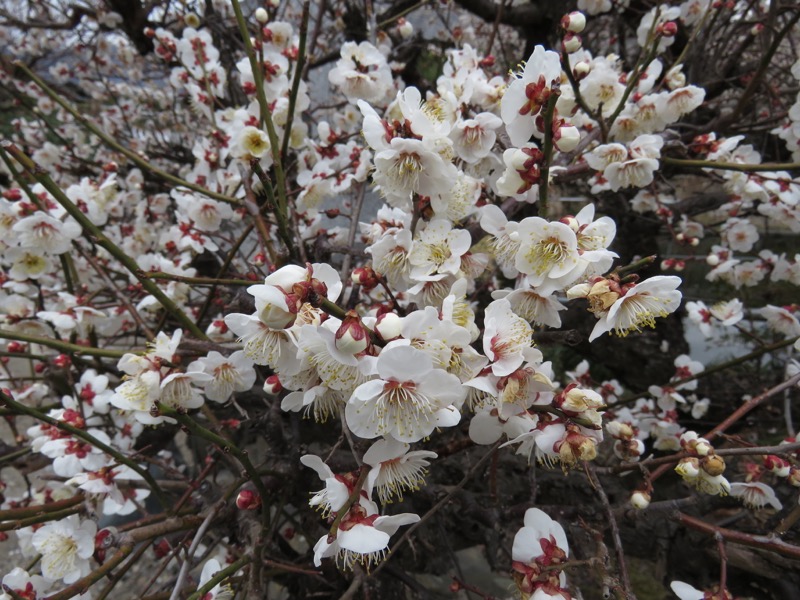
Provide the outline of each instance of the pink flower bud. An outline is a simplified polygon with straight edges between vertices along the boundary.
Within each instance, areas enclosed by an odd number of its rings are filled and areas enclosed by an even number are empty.
[[[268,395],[276,395],[280,393],[283,389],[281,384],[277,375],[271,375],[266,378],[263,388],[264,392]]]
[[[261,507],[261,498],[259,494],[252,490],[241,490],[237,496],[236,501],[236,506],[241,510],[255,510]]]
[[[341,325],[335,335],[335,344],[337,349],[346,354],[358,354],[365,351],[370,345],[369,333],[356,312],[351,310],[347,314]]]
[[[657,28],[657,32],[661,34],[664,37],[673,37],[677,34],[678,28],[677,23],[673,21],[668,22],[664,23]]]
[[[267,260],[265,254],[264,254],[260,252],[253,257],[253,264],[257,266],[262,266],[266,264]]]
[[[586,19],[584,14],[579,11],[574,11],[562,17],[561,22],[561,27],[567,31],[577,33],[579,33],[583,31],[586,25]]]
[[[582,45],[582,41],[581,36],[577,34],[572,32],[568,32],[562,39],[562,47],[567,54],[571,54],[581,49]]]

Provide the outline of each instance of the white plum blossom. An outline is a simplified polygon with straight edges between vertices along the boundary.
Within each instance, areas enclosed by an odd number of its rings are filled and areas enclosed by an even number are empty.
[[[560,591],[566,584],[566,576],[558,567],[569,559],[569,547],[563,527],[541,510],[532,507],[525,512],[524,525],[515,535],[512,550],[512,566],[514,579],[521,594],[526,598],[561,598],[565,599],[570,597],[566,592],[562,595]]]
[[[416,280],[424,280],[429,276],[435,273],[445,273],[456,274],[461,268],[461,258],[469,249],[471,242],[469,232],[462,229],[454,229],[449,219],[432,219],[414,240],[408,259],[411,266],[410,277]]]
[[[396,496],[398,500],[403,501],[403,491],[415,491],[423,484],[429,460],[438,457],[435,452],[421,450],[411,451],[409,444],[389,438],[376,441],[363,456],[364,462],[372,467],[368,477],[368,487],[377,489],[378,496],[382,503],[388,503]]]
[[[527,275],[529,284],[534,287],[540,286],[551,280],[559,280],[560,284],[567,285],[581,275],[579,264],[578,241],[574,231],[566,224],[559,222],[549,222],[539,217],[527,217],[520,222],[518,228],[518,238],[520,246],[515,259],[515,266],[518,271]]]
[[[36,551],[42,555],[42,575],[51,580],[61,580],[66,584],[70,584],[89,574],[91,568],[90,561],[95,549],[95,535],[97,531],[97,527],[93,520],[82,520],[76,515],[70,515],[60,520],[47,523],[34,532],[31,542]]]
[[[382,560],[388,551],[388,544],[391,537],[401,526],[416,523],[420,518],[417,514],[405,513],[389,516],[378,516],[374,511],[370,511],[359,505],[355,505],[341,521],[336,537],[331,541],[328,535],[321,537],[314,547],[314,564],[319,567],[323,558],[334,557],[338,566],[344,569],[352,569],[355,564],[362,564],[368,569]]]
[[[551,94],[553,82],[560,80],[561,68],[558,54],[547,50],[542,46],[536,46],[532,55],[525,63],[521,72],[516,74],[504,94],[501,104],[501,116],[513,145],[519,147],[526,143],[536,131],[535,118],[546,105]]]
[[[35,600],[39,597],[44,595],[46,591],[50,588],[50,582],[38,575],[31,575],[24,569],[20,567],[14,567],[11,571],[2,578],[2,591],[0,591],[0,600],[12,600],[19,597]],[[13,597],[9,592],[5,591],[7,587],[17,595]]]
[[[730,496],[741,498],[743,503],[750,508],[754,509],[758,509],[768,505],[779,511],[784,507],[777,497],[773,488],[766,484],[759,482],[734,482],[730,484]]]
[[[492,363],[491,367],[494,375],[499,376],[509,375],[522,365],[524,358],[524,351],[532,346],[532,329],[527,321],[513,312],[508,299],[498,299],[489,304],[485,311],[485,330],[483,340],[483,350]]]
[[[618,298],[600,318],[589,338],[590,342],[606,332],[613,331],[618,335],[623,336],[632,331],[641,331],[643,327],[655,327],[655,318],[660,317],[665,317],[678,308],[682,295],[676,288],[681,284],[680,278],[672,276],[655,276],[629,288],[624,295]]]
[[[29,248],[52,255],[57,255],[68,251],[71,247],[71,242],[81,235],[81,227],[71,218],[63,222],[44,213],[39,212],[33,215],[19,220],[13,225],[12,230],[18,236],[19,245],[23,248]]]
[[[341,90],[350,101],[380,102],[391,88],[392,84],[391,71],[385,57],[377,48],[365,40],[358,44],[351,42],[345,42],[341,48],[341,57],[334,68],[328,74],[329,81]]]
[[[365,382],[354,390],[345,410],[347,424],[356,436],[370,439],[380,436],[390,437],[401,442],[415,442],[430,435],[436,427],[449,427],[458,424],[461,418],[460,407],[464,400],[465,393],[457,377],[434,367],[431,358],[423,352],[409,346],[392,343],[383,349],[377,359],[374,369],[378,378]]]
[[[445,193],[455,181],[457,174],[455,166],[444,160],[437,152],[425,145],[424,140],[393,138],[388,148],[375,154],[375,168],[374,179],[389,202],[393,206],[404,207],[408,205],[411,193],[427,196]]]
[[[207,398],[219,402],[226,402],[234,392],[242,392],[250,390],[256,381],[256,374],[252,360],[245,355],[243,351],[238,351],[227,357],[215,351],[210,351],[207,356],[192,363],[186,368],[190,371],[202,371],[213,378],[204,384],[204,391]]]
[[[488,112],[482,112],[469,119],[458,121],[449,135],[453,142],[453,147],[458,156],[467,163],[473,164],[489,155],[495,143],[496,137],[496,131],[503,123],[501,119],[492,113]]]

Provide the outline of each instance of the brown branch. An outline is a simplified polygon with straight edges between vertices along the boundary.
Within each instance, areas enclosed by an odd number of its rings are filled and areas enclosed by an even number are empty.
[[[716,526],[678,511],[674,517],[682,524],[697,531],[732,542],[747,546],[766,550],[795,559],[800,559],[800,547],[786,543],[777,537],[750,534]]]

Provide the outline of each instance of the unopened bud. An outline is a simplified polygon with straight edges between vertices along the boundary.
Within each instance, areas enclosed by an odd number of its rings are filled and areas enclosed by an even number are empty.
[[[351,273],[351,279],[354,284],[359,285],[366,291],[368,292],[375,288],[379,283],[379,277],[371,267],[358,267]]]
[[[168,540],[164,538],[158,542],[153,544],[153,548],[156,558],[160,559],[166,557],[172,549],[170,544]]]
[[[334,342],[337,349],[346,354],[354,355],[365,351],[370,345],[369,333],[356,312],[351,310],[347,314],[340,327],[336,332]]]
[[[253,258],[253,264],[256,266],[262,266],[266,264],[267,260],[267,259],[264,253],[258,252]]]
[[[588,283],[585,283],[572,286],[566,293],[568,299],[586,298],[592,289],[592,285]]]
[[[264,24],[268,22],[269,18],[268,12],[264,8],[260,7],[255,10],[255,18],[259,23]]]
[[[562,28],[570,32],[579,33],[583,31],[586,25],[586,17],[581,11],[574,11],[562,17],[561,22]]]
[[[53,363],[56,367],[63,368],[67,368],[72,364],[69,356],[65,354],[60,354],[53,359]]]
[[[635,491],[632,495],[630,499],[630,503],[632,507],[638,510],[642,510],[647,508],[651,502],[651,498],[650,494],[644,491]]]
[[[407,39],[413,35],[414,29],[412,24],[407,20],[401,17],[397,23],[398,31],[403,39]]]
[[[726,466],[724,459],[717,455],[712,455],[704,458],[700,464],[702,469],[709,475],[713,477],[723,474]]]
[[[657,30],[663,37],[673,37],[677,34],[678,28],[677,23],[673,21],[669,21],[659,26]]]
[[[704,457],[709,455],[713,450],[713,446],[705,440],[701,438],[695,443],[693,449],[697,456]]]
[[[399,337],[402,333],[403,319],[396,314],[391,312],[389,313],[385,313],[379,316],[374,327],[375,332],[385,341],[389,341]]]
[[[582,45],[582,41],[581,36],[577,34],[572,32],[568,32],[562,39],[562,49],[569,54],[576,52],[581,49]]]
[[[576,148],[579,143],[581,138],[579,130],[574,126],[563,126],[558,128],[553,137],[553,141],[560,152],[570,152]]]
[[[10,353],[24,353],[26,348],[25,345],[21,343],[16,341],[12,341],[7,344],[7,351]]]
[[[720,263],[720,259],[718,255],[714,254],[710,254],[706,259],[706,263],[710,266],[715,267],[719,265]]]
[[[283,389],[278,376],[276,375],[271,375],[267,377],[263,386],[263,389],[266,394],[273,396],[279,394]]]
[[[591,65],[586,61],[580,61],[574,65],[573,70],[573,74],[576,80],[580,80],[586,77],[591,71]]]
[[[261,507],[262,501],[259,494],[252,490],[241,490],[237,496],[236,501],[236,506],[241,510],[255,510]]]
[[[791,464],[779,457],[774,455],[768,455],[764,457],[764,467],[779,477],[787,477],[791,472]]]

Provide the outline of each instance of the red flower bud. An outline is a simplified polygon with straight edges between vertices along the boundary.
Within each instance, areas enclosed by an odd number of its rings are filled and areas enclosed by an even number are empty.
[[[279,394],[283,390],[282,386],[277,375],[272,375],[266,378],[263,388],[265,393],[269,395],[275,395]]]
[[[255,510],[261,507],[261,498],[259,494],[252,490],[241,490],[237,496],[236,501],[236,506],[241,510]]]
[[[68,368],[71,364],[71,360],[69,356],[64,354],[58,354],[53,361],[54,365],[60,368]]]
[[[359,267],[354,269],[351,275],[351,279],[353,283],[361,286],[366,291],[370,291],[376,287],[379,283],[379,277],[371,267]]]
[[[677,34],[678,28],[677,23],[673,21],[669,21],[659,26],[657,30],[663,37],[673,37]]]
[[[161,559],[168,555],[171,549],[169,542],[165,539],[162,539],[158,542],[153,544],[154,552],[157,558]]]
[[[7,351],[11,353],[24,353],[26,349],[25,345],[21,343],[16,341],[12,341],[7,344]]]

